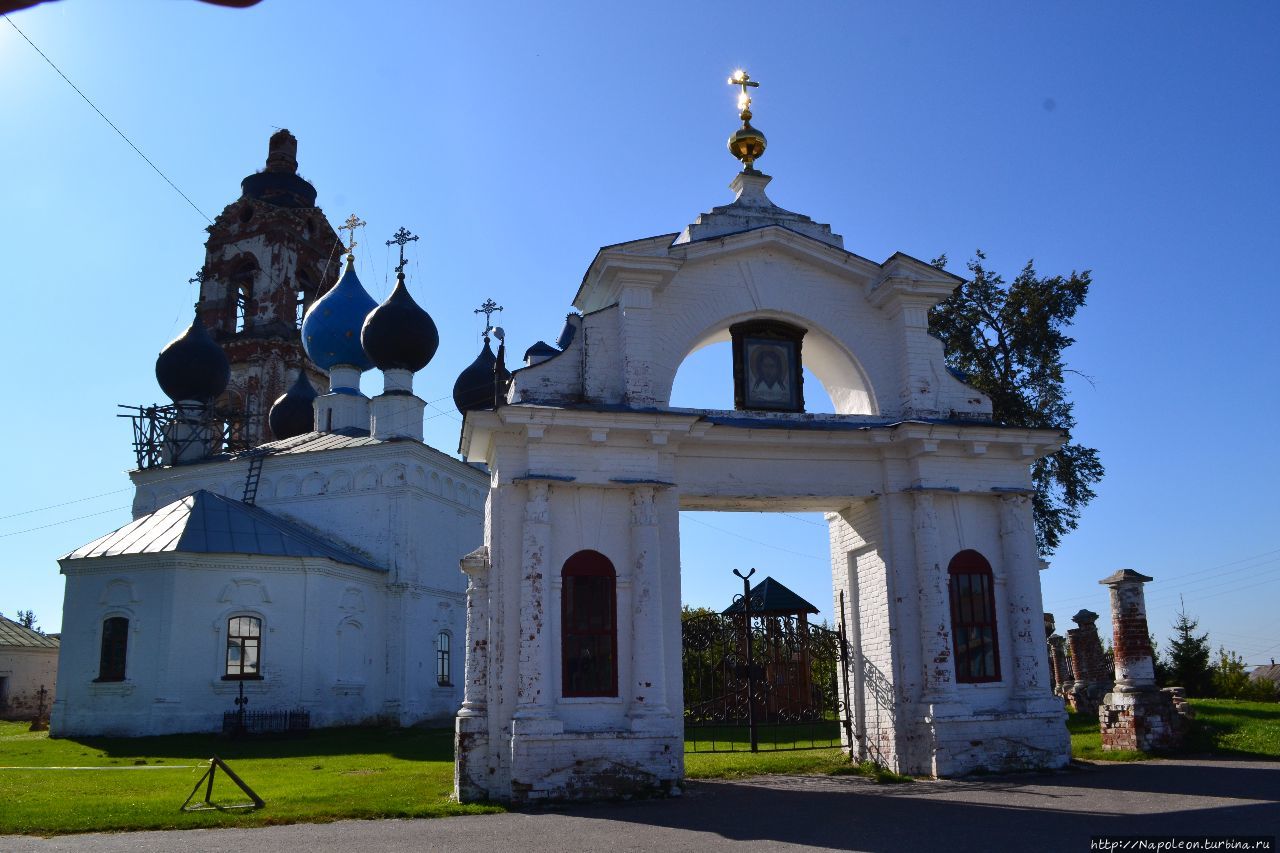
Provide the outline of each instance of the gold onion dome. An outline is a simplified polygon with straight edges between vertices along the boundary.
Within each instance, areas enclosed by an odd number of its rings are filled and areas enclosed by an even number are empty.
[[[744,172],[754,172],[753,162],[762,156],[767,146],[767,141],[763,133],[749,124],[752,117],[750,109],[751,100],[747,89],[758,87],[759,83],[752,80],[747,72],[740,70],[735,72],[727,81],[732,85],[740,86],[742,91],[739,97],[740,118],[743,123],[742,127],[731,136],[728,141],[729,151],[744,164]]]

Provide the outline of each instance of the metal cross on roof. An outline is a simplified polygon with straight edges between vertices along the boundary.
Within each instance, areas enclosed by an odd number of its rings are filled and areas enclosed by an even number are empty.
[[[204,267],[202,267],[195,273],[194,277],[188,279],[188,283],[198,283],[203,284],[209,276],[208,276]]]
[[[414,235],[402,226],[400,227],[391,240],[386,241],[386,245],[399,244],[399,263],[395,269],[398,274],[402,272],[406,264],[404,249],[405,245],[410,242],[419,240],[419,235]]]
[[[490,298],[487,298],[480,308],[474,310],[473,313],[484,314],[486,319],[486,335],[491,326],[491,314],[502,311],[503,307],[499,305]]]
[[[727,82],[732,85],[736,85],[741,87],[741,92],[739,96],[738,103],[739,111],[748,111],[752,100],[748,93],[748,87],[752,88],[756,88],[760,86],[760,82],[751,80],[749,73],[744,70],[739,69],[734,72]]]
[[[350,236],[351,240],[349,244],[346,248],[347,253],[352,255],[357,243],[354,238],[355,230],[366,225],[365,221],[361,220],[353,213],[345,222],[343,225],[339,226],[339,231],[350,231]]]

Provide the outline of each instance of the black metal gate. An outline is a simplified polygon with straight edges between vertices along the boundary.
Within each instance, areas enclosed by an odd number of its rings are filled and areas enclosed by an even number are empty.
[[[848,654],[842,631],[808,624],[802,617],[740,613],[729,615],[709,613],[685,617],[682,634],[685,740],[685,752],[775,751],[837,747],[842,744],[842,729],[851,743],[851,718],[841,697],[848,694]]]

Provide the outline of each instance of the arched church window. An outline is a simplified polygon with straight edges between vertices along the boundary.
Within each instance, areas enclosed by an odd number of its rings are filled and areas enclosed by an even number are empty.
[[[735,405],[738,409],[802,412],[804,408],[801,345],[807,330],[778,320],[762,319],[737,323],[729,328],[732,339]]]
[[[102,628],[99,675],[96,682],[116,682],[125,681],[129,622],[126,617],[109,617],[103,621]]]
[[[992,568],[987,560],[978,551],[967,549],[956,554],[948,565],[952,629],[956,677],[958,682],[965,683],[995,682],[1000,680],[997,626]]]
[[[593,550],[583,550],[567,559],[562,571],[561,621],[563,696],[570,697],[617,696],[616,572],[609,558]]]
[[[253,616],[233,616],[228,620],[225,679],[254,679],[261,678],[261,619]]]
[[[235,313],[234,330],[237,334],[241,333],[245,330],[247,323],[248,305],[250,297],[250,291],[248,285],[240,285],[236,287],[235,306]]]
[[[452,685],[451,676],[451,665],[450,644],[451,638],[448,632],[442,630],[438,635],[436,641],[437,673],[437,685],[442,686],[448,686]]]

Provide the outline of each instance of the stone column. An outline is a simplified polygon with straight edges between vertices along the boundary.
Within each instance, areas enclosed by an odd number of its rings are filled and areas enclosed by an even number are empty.
[[[1065,651],[1066,639],[1060,635],[1054,634],[1048,638],[1049,658],[1054,680],[1054,691],[1056,695],[1063,696],[1071,685],[1073,680],[1071,674]]]
[[[523,529],[520,595],[520,634],[517,701],[513,717],[518,720],[538,720],[551,718],[550,673],[550,649],[546,637],[548,629],[545,597],[546,587],[545,573],[550,541],[549,484],[541,481],[526,482],[527,497]]]
[[[1107,690],[1104,681],[1107,677],[1105,659],[1096,625],[1098,614],[1083,608],[1071,618],[1079,627],[1067,631],[1067,641],[1071,654],[1071,667],[1074,680],[1071,686],[1068,697],[1074,710],[1087,713],[1095,713],[1102,695]]]
[[[1000,524],[1003,564],[1007,585],[1014,671],[1013,695],[1019,699],[1043,695],[1041,666],[1042,654],[1039,633],[1044,622],[1039,597],[1038,560],[1031,518],[1031,502],[1025,494],[1005,494],[1000,499]]]
[[[461,559],[460,568],[468,577],[468,585],[466,593],[466,638],[464,696],[458,717],[486,717],[487,711],[489,648],[489,615],[488,584],[489,562],[487,546],[482,546]]]
[[[671,714],[666,704],[665,660],[663,634],[663,618],[660,579],[660,542],[654,503],[655,490],[654,486],[638,486],[632,492],[631,515],[632,587],[631,702],[628,714],[633,720],[633,728],[642,727],[644,718],[667,717]]]
[[[957,701],[950,619],[950,604],[948,580],[945,569],[941,564],[941,548],[932,493],[916,492],[914,496],[914,516],[913,520],[924,669],[922,701],[932,704],[943,704]]]
[[[1122,693],[1139,692],[1155,688],[1154,662],[1146,617],[1143,584],[1153,579],[1130,569],[1123,569],[1098,582],[1109,587],[1113,633],[1115,692]]]

